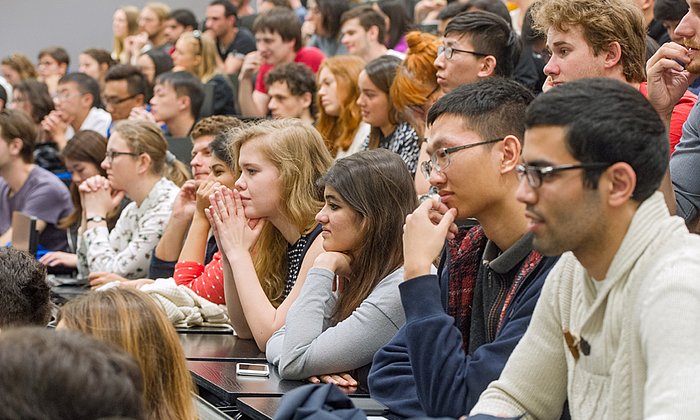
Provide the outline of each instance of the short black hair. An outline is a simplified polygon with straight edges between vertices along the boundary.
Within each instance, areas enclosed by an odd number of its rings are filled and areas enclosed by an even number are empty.
[[[190,27],[194,29],[198,29],[198,23],[196,17],[192,11],[188,9],[176,9],[171,12],[166,20],[169,19],[173,19],[179,24],[185,27]]]
[[[469,0],[466,4],[467,10],[476,11],[476,10],[490,12],[495,14],[501,17],[512,27],[512,20],[510,14],[506,5],[502,0]]]
[[[93,78],[84,73],[75,72],[64,75],[58,82],[59,85],[69,83],[71,82],[76,83],[78,90],[82,95],[87,94],[91,94],[93,99],[91,107],[99,107],[101,102],[100,99],[100,90],[99,83]]]
[[[148,93],[148,83],[144,74],[138,67],[127,64],[120,64],[114,66],[107,71],[105,78],[105,82],[126,80],[127,84],[127,90],[130,95],[134,95],[143,94],[145,99]]]
[[[101,342],[94,338],[77,332],[64,330],[55,331],[45,328],[25,327],[4,331],[0,335],[0,390],[0,404],[4,418],[24,418],[57,420],[62,419],[130,418],[135,419],[144,418],[145,413],[142,399],[143,381],[139,366],[128,354],[114,346]]]
[[[186,71],[174,71],[164,73],[158,76],[156,80],[156,84],[168,85],[172,87],[178,96],[186,96],[190,97],[191,109],[191,115],[197,120],[204,100],[204,90],[201,81],[191,73]]]
[[[685,0],[656,0],[654,6],[654,18],[658,21],[671,21],[678,22],[688,13],[689,7]]]
[[[636,173],[637,181],[632,198],[641,203],[658,189],[668,166],[670,148],[666,129],[658,114],[645,97],[634,88],[622,82],[607,78],[592,78],[573,81],[557,87],[535,99],[527,110],[526,125],[528,129],[539,126],[559,126],[566,129],[566,147],[573,157],[583,163],[602,163],[613,164],[619,162],[627,162]],[[591,188],[596,188],[601,171],[585,171],[585,184]]]
[[[464,120],[465,126],[476,132],[484,139],[498,138],[513,135],[523,142],[525,127],[525,111],[534,98],[530,90],[516,81],[500,77],[492,77],[474,83],[461,85],[438,100],[429,110],[427,120],[429,126],[444,114],[460,117]]]
[[[444,35],[449,36],[452,32],[468,36],[474,48],[477,52],[494,56],[496,60],[495,74],[504,77],[511,77],[519,60],[522,47],[520,38],[503,18],[493,13],[484,11],[463,12],[452,19],[446,26]]]
[[[214,6],[219,5],[224,7],[225,15],[225,17],[228,17],[233,16],[237,18],[237,12],[238,12],[237,8],[231,1],[225,0],[215,0],[211,2],[210,1],[209,6]]]
[[[0,247],[0,329],[13,326],[31,325],[46,326],[50,319],[51,314],[50,289],[46,279],[46,267],[38,262],[32,255],[9,247]]]
[[[471,7],[470,4],[457,1],[452,1],[454,2],[449,3],[439,12],[437,16],[437,20],[444,20],[453,18],[461,13],[465,12]]]

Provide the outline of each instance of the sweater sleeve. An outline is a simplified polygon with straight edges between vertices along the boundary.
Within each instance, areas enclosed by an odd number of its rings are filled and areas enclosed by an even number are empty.
[[[285,379],[302,379],[314,375],[349,371],[370,363],[374,354],[379,348],[390,340],[404,321],[397,286],[403,275],[403,270],[397,270],[378,284],[372,292],[350,316],[333,327],[326,328],[334,311],[336,299],[331,290],[334,273],[328,270],[313,268],[309,272],[300,295],[288,312],[284,334],[284,342],[279,361],[280,376]],[[268,355],[268,359],[273,360],[276,355]]]
[[[191,289],[198,295],[216,304],[225,304],[223,278],[224,278],[220,252],[216,252],[212,260],[206,266],[194,261],[184,261],[176,263],[173,277],[178,285],[183,285]]]
[[[693,107],[682,129],[682,137],[670,159],[670,168],[671,178],[676,199],[677,213],[688,222],[695,218],[700,207],[700,179],[696,175],[696,168],[700,167],[700,102],[697,102]]]
[[[513,304],[509,316],[493,342],[482,345],[471,355],[464,353],[462,333],[454,326],[454,319],[445,312],[440,301],[440,290],[435,279],[421,277],[405,282],[399,287],[407,319],[406,330],[408,351],[416,383],[418,399],[429,417],[459,417],[467,413],[476,403],[479,396],[491,382],[499,377],[511,353],[527,329],[548,269],[531,274],[535,276],[521,295]]]
[[[641,300],[637,307],[640,311],[640,342],[646,368],[646,381],[644,389],[644,418],[650,419],[673,418],[700,418],[700,401],[695,394],[700,386],[700,356],[697,350],[700,343],[698,338],[697,329],[700,324],[700,292],[697,275],[700,269],[697,256],[700,247],[698,238],[692,235],[693,244],[673,243],[673,261],[665,260],[661,269],[648,275],[645,284],[640,291]]]
[[[559,299],[568,299],[562,295],[560,288],[564,258],[562,258],[545,281],[541,294],[534,311],[530,325],[508,360],[499,379],[491,383],[471,411],[470,416],[478,414],[486,414],[499,417],[515,417],[525,414],[527,418],[555,419],[561,415],[566,400],[567,388],[567,364],[559,308]]]

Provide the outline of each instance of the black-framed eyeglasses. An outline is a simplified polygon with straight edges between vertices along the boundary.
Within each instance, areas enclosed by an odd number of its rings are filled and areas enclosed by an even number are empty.
[[[422,162],[420,166],[422,174],[428,180],[433,169],[439,173],[448,167],[451,162],[450,155],[459,151],[474,147],[498,142],[503,140],[503,137],[499,138],[448,148],[441,148],[437,150],[430,156],[430,160]]]
[[[451,60],[455,52],[472,54],[472,55],[484,57],[490,55],[485,53],[474,51],[459,49],[452,47],[446,46],[438,46],[437,51],[438,56],[444,53],[447,60]]]
[[[527,179],[528,185],[532,188],[538,188],[541,186],[545,179],[556,173],[563,171],[579,169],[588,170],[599,170],[608,168],[611,164],[609,163],[584,163],[580,164],[569,164],[554,166],[535,166],[520,164],[515,167],[520,180],[524,177]]]
[[[104,96],[101,98],[102,102],[106,105],[110,105],[115,106],[120,104],[126,101],[134,98],[139,95],[138,93],[124,98],[112,97],[104,97]]]
[[[122,152],[111,150],[107,150],[105,154],[105,158],[107,162],[111,164],[116,156],[122,155],[137,156],[139,155],[137,153],[129,152]]]

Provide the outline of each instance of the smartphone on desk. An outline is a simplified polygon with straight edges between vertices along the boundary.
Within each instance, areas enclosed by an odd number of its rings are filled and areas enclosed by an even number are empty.
[[[243,376],[256,376],[267,377],[270,375],[269,366],[266,364],[242,363],[237,363],[236,368],[236,374]]]

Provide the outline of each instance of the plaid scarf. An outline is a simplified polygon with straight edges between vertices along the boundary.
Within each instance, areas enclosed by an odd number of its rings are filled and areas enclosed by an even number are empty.
[[[447,313],[455,319],[455,325],[463,335],[463,349],[468,349],[472,310],[472,301],[477,277],[487,239],[481,227],[476,226],[469,229],[460,229],[454,240],[448,242],[448,250],[450,258],[448,272],[448,290]]]

